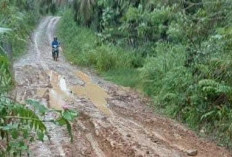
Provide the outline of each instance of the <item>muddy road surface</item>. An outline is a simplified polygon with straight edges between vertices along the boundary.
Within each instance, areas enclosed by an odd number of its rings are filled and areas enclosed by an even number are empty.
[[[132,90],[109,83],[95,76],[89,72],[84,72],[69,64],[64,58],[61,51],[60,57],[58,62],[53,61],[51,54],[51,48],[50,44],[53,38],[56,26],[60,17],[45,17],[40,23],[38,27],[33,34],[31,43],[27,54],[14,64],[15,76],[17,84],[15,91],[15,96],[19,102],[23,102],[28,99],[35,99],[39,101],[50,108],[61,109],[64,105],[68,105],[79,111],[80,116],[73,124],[74,143],[70,143],[70,139],[65,128],[60,127],[50,124],[46,124],[52,141],[38,142],[31,146],[31,156],[36,157],[80,157],[84,156],[89,157],[183,157],[189,156],[206,157],[230,157],[231,155],[228,151],[223,148],[219,147],[215,144],[198,137],[191,131],[187,129],[183,126],[167,118],[154,114],[151,109],[147,106],[147,100]],[[46,115],[51,119],[54,115]]]

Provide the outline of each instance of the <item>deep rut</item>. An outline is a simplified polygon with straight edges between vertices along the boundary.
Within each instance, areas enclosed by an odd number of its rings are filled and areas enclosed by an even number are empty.
[[[22,102],[30,98],[38,100],[45,105],[52,108],[61,109],[64,105],[68,105],[80,112],[80,118],[73,123],[74,142],[70,144],[68,134],[64,128],[58,127],[51,124],[47,124],[48,130],[51,137],[51,141],[39,142],[31,146],[32,151],[31,156],[42,157],[54,157],[58,156],[77,157],[81,156],[100,157],[148,156],[155,157],[183,157],[188,156],[188,153],[192,153],[199,157],[228,157],[232,155],[224,149],[197,137],[194,133],[183,126],[169,119],[154,114],[146,105],[148,101],[137,93],[131,90],[114,85],[92,75],[84,73],[66,62],[62,54],[58,62],[52,61],[50,44],[55,31],[55,27],[59,20],[59,17],[46,17],[40,23],[33,35],[33,41],[30,46],[27,54],[14,64],[17,87],[14,92],[17,100]],[[45,118],[52,119],[54,115],[50,114]]]

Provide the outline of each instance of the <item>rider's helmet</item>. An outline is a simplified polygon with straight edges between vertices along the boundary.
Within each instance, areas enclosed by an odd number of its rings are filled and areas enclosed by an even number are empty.
[[[54,37],[54,41],[57,41],[57,37]]]

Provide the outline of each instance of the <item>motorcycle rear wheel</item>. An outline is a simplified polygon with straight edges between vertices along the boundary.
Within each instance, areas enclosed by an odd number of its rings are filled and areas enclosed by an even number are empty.
[[[53,52],[53,57],[54,61],[57,61],[58,59],[58,52]]]

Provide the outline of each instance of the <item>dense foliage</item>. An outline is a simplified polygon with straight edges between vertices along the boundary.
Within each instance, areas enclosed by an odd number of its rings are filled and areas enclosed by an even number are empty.
[[[232,132],[232,84],[231,53],[232,27],[231,22],[232,18],[232,2],[227,0],[131,0],[74,0],[73,9],[65,14],[60,26],[60,35],[64,43],[66,54],[73,63],[90,66],[94,66],[98,71],[112,80],[122,84],[140,88],[153,98],[155,106],[160,108],[164,112],[187,124],[191,127],[197,130],[201,130],[201,133],[215,137],[222,143],[231,148]]]
[[[37,23],[40,16],[43,14],[51,12],[51,13],[55,13],[57,7],[56,6],[60,3],[54,3],[54,1],[52,0],[40,0],[42,1],[34,0],[1,0],[0,3],[0,53],[9,53],[11,50],[13,53],[11,57],[15,58],[21,55],[25,50],[28,40],[31,40],[30,36],[32,30]]]
[[[70,121],[74,120],[77,115],[77,113],[73,111],[69,110],[59,111],[49,109],[45,107],[38,102],[33,100],[27,100],[28,107],[11,100],[8,98],[1,97],[0,102],[0,137],[1,141],[0,146],[0,156],[16,156],[20,155],[21,156],[26,153],[29,155],[30,154],[29,145],[36,140],[44,141],[45,138],[50,138],[49,134],[46,127],[45,123],[53,123],[61,126],[66,125],[68,131],[70,135],[72,142],[72,133]],[[48,112],[54,112],[51,114],[57,114],[56,119],[49,119],[45,117],[50,113]]]

